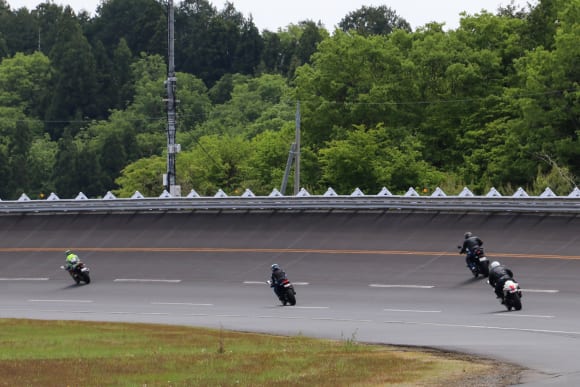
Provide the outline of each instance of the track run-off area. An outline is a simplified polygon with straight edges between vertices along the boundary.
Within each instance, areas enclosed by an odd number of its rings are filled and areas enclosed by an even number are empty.
[[[26,215],[0,216],[0,317],[142,322],[199,326],[290,335],[300,334],[333,339],[346,338],[366,342],[434,347],[494,358],[528,368],[521,380],[526,385],[580,385],[580,219],[577,215],[398,212],[320,212],[167,213]],[[471,276],[457,248],[467,230],[482,238],[488,257],[510,266],[523,289],[523,310],[507,312],[484,279]],[[298,304],[293,307],[281,307],[266,283],[271,263],[281,264],[296,287]],[[75,250],[91,270],[92,284],[77,286],[62,269],[65,248]]]

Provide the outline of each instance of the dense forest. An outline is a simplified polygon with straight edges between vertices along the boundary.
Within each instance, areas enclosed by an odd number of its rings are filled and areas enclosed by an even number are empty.
[[[465,186],[480,194],[493,187],[510,194],[519,186],[534,194],[550,187],[556,194],[567,195],[580,181],[580,0],[541,0],[522,9],[513,5],[474,15],[463,14],[458,29],[450,30],[435,22],[412,29],[408,22],[387,6],[363,7],[346,14],[333,32],[308,19],[274,31],[260,30],[228,1],[220,11],[205,0],[175,1],[175,62],[177,74],[177,141],[182,147],[176,158],[177,183],[185,194],[193,189],[202,196],[213,196],[219,189],[236,196],[248,188],[258,195],[267,195],[281,184],[295,130],[297,109],[300,105],[301,149],[301,186],[318,195],[330,188],[347,195],[357,188],[370,195],[384,187],[401,194],[411,186],[427,193],[440,186],[448,194],[457,193]],[[35,199],[54,191],[60,198],[74,198],[80,191],[89,197],[102,197],[108,190],[123,198],[139,191],[146,196],[159,196],[163,190],[162,175],[166,172],[167,122],[165,83],[167,76],[167,2],[159,0],[103,0],[93,16],[46,1],[33,10],[11,8],[8,0],[0,0],[0,200],[12,200],[24,193]],[[291,176],[288,191],[293,191]]]

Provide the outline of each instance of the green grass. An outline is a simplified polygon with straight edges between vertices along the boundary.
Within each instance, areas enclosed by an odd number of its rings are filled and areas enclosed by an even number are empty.
[[[460,360],[454,356],[444,356],[436,352],[426,352],[405,348],[358,344],[354,338],[338,341],[321,340],[302,337],[285,337],[166,325],[4,319],[0,321],[0,386],[264,386],[282,382],[285,386],[376,386],[380,385],[439,386],[461,385],[465,375],[484,375],[490,368],[491,364]]]

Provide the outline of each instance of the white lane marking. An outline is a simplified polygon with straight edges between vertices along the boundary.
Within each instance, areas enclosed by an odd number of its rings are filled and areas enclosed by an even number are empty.
[[[437,310],[422,310],[404,309],[384,309],[385,312],[403,312],[422,313],[440,313],[443,311]]]
[[[193,306],[213,306],[213,304],[193,303],[188,303],[170,302],[151,302],[152,305],[174,305]]]
[[[283,316],[278,316],[262,315],[258,315],[260,316],[256,316],[256,318],[267,319],[286,319],[295,320],[304,319],[301,317]]]
[[[195,314],[185,314],[185,316],[191,316],[202,317],[206,317],[210,315],[208,314],[199,314],[193,313]]]
[[[463,328],[478,329],[500,330],[511,331],[516,331],[536,333],[566,334],[567,335],[579,335],[580,337],[580,332],[574,331],[551,330],[541,329],[524,328],[506,327],[491,326],[477,325],[465,325],[459,324],[439,323],[419,322],[405,321],[383,321],[383,323],[388,324],[416,325],[423,325],[430,326]]]
[[[521,317],[540,318],[546,318],[548,319],[555,318],[555,316],[547,315],[532,315],[528,314],[510,313],[499,313],[494,315],[497,315],[495,316],[510,317]]]
[[[226,314],[222,314],[220,315],[216,315],[216,317],[243,317],[242,315]]]
[[[435,287],[436,286],[426,285],[404,285],[384,284],[369,284],[369,287],[386,288],[409,288],[426,289],[430,289]]]
[[[169,313],[153,312],[134,312],[118,311],[114,311],[112,312],[108,312],[108,314],[117,315],[159,315],[166,316],[170,315]]]
[[[329,321],[348,322],[372,322],[372,320],[349,319],[343,318],[337,318],[323,317],[320,317],[316,318],[311,318],[311,320],[316,321]]]
[[[165,316],[170,315],[169,313],[153,312],[139,312],[135,314],[142,315],[158,315]]]
[[[115,279],[114,282],[140,282],[138,283],[145,282],[152,282],[171,283],[180,283],[181,281],[182,280],[177,280],[157,279]]]
[[[0,281],[47,281],[50,279],[48,278],[0,278]]]
[[[245,281],[242,283],[252,285],[257,284],[261,285],[268,284],[268,282],[266,281]],[[292,282],[293,285],[304,286],[310,284],[307,282]]]
[[[522,292],[537,293],[558,293],[559,291],[560,290],[540,289],[530,289],[524,288],[523,287]]]
[[[57,303],[92,303],[95,301],[89,300],[77,300],[71,299],[67,300],[59,299],[29,299],[28,302],[36,302]]]

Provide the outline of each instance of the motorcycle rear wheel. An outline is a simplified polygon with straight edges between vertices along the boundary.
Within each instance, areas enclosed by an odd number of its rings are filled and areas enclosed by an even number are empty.
[[[286,300],[291,306],[297,305],[296,304],[296,299],[292,291],[293,290],[287,290],[286,295]],[[285,303],[286,306],[286,301]]]
[[[508,301],[507,299],[506,306],[509,312],[513,309],[517,311],[521,310],[522,308],[522,304],[520,298],[518,294],[515,294],[511,296],[510,297]]]

